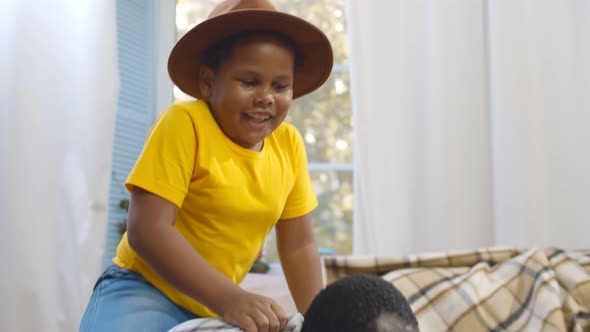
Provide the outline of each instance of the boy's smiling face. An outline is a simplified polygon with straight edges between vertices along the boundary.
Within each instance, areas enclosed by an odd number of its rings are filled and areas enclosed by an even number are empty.
[[[203,68],[201,72],[201,88],[211,108],[212,113],[218,124],[227,137],[242,147],[256,151],[260,151],[264,139],[268,136],[284,121],[292,102],[295,55],[291,46],[274,35],[266,34],[254,34],[239,40],[232,47],[230,56],[224,60],[216,71],[209,68]]]

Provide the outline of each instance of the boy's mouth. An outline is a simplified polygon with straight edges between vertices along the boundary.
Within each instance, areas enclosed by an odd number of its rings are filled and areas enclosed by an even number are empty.
[[[263,123],[271,119],[273,117],[269,114],[265,113],[242,113],[242,115],[247,121],[257,123]]]

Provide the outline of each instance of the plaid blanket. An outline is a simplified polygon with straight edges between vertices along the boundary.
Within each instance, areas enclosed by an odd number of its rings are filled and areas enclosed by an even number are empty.
[[[323,257],[324,281],[328,283],[352,273],[370,273],[378,275],[393,283],[406,297],[416,315],[422,332],[445,331],[590,331],[590,251],[565,251],[554,248],[534,249],[490,248],[469,252],[439,253],[398,257],[379,257],[333,256]]]

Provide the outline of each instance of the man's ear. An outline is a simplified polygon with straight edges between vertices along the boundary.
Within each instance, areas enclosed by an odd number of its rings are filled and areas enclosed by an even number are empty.
[[[213,70],[209,66],[202,65],[199,71],[199,87],[202,94],[205,100],[209,100],[212,94],[213,83],[215,74]]]

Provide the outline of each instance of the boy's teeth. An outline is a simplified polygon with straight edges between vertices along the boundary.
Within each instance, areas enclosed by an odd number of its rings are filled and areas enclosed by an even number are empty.
[[[251,114],[247,114],[249,117],[254,119],[255,120],[259,121],[263,121],[269,118],[268,116],[259,115]]]

